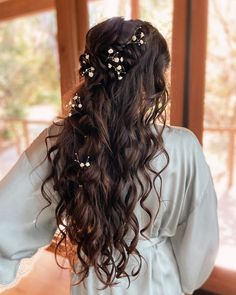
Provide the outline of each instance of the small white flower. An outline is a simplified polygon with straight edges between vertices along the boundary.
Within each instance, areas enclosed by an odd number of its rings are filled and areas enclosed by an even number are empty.
[[[72,104],[72,107],[75,107],[75,104]]]
[[[80,102],[78,105],[79,108],[82,108],[82,104]]]
[[[87,161],[85,165],[87,166],[85,167],[87,167],[91,166],[90,165],[89,161],[88,163]]]
[[[124,78],[122,76],[118,76],[119,81],[120,80]]]
[[[89,54],[86,54],[85,57],[87,59],[89,59]]]
[[[89,77],[93,77],[94,75],[94,73],[92,72],[90,72],[88,73]]]
[[[73,98],[73,100],[77,100],[78,96],[76,94]]]
[[[111,47],[108,51],[109,54],[112,54],[114,51]]]
[[[108,64],[108,68],[112,68],[112,66],[109,62]]]
[[[121,65],[118,65],[117,68],[117,70],[121,70],[122,69]]]
[[[94,67],[90,67],[90,70],[93,71],[96,69]]]
[[[142,31],[140,35],[142,39],[143,36],[144,38],[144,33]]]
[[[81,169],[82,168],[86,165],[82,162],[80,164]]]
[[[119,62],[119,58],[117,57],[115,57],[114,60],[114,62],[118,63]]]
[[[138,40],[137,39],[137,38],[134,34],[132,37],[133,42],[134,41]]]
[[[140,40],[140,44],[143,44],[145,42],[142,40]]]
[[[69,117],[73,116],[72,115],[72,113],[69,113]]]
[[[123,62],[124,58],[123,60],[123,57],[120,57],[120,61]]]

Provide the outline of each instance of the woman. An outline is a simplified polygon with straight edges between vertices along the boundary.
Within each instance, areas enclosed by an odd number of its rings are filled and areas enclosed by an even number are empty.
[[[121,294],[178,295],[184,293],[192,294],[194,290],[200,287],[212,271],[218,248],[219,239],[217,215],[217,201],[210,170],[196,136],[188,129],[165,125],[165,114],[168,98],[165,75],[170,59],[167,43],[159,31],[149,23],[139,20],[126,21],[122,18],[116,17],[94,26],[87,34],[85,52],[80,56],[82,82],[71,96],[69,114],[45,129],[23,153],[18,161],[0,184],[0,283],[7,284],[13,281],[21,258],[32,256],[39,248],[50,243],[58,227],[60,234],[59,245],[63,242],[72,268],[71,294]]]

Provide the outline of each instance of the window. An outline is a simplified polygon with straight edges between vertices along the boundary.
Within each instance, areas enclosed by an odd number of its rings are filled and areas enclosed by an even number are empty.
[[[59,113],[61,104],[60,97],[59,72],[58,53],[56,35],[56,20],[54,12],[46,12],[9,21],[0,23],[0,55],[1,59],[0,66],[0,149],[0,161],[1,165],[0,178],[4,176],[17,159],[20,154],[30,143],[48,124]]]
[[[216,264],[227,268],[236,270],[236,252],[235,245],[236,241],[235,234],[236,219],[235,215],[236,199],[236,132],[236,84],[235,80],[236,64],[236,38],[235,34],[236,28],[236,20],[234,14],[236,7],[236,2],[229,0],[224,1],[216,0],[210,0],[209,5],[208,46],[207,57],[206,80],[205,110],[204,121],[203,147],[213,174],[218,197],[221,245]]]

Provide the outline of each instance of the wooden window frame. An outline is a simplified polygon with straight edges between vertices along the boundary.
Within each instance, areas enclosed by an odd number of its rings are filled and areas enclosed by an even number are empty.
[[[205,82],[205,68],[207,36],[207,30],[208,0],[174,0],[172,44],[171,94],[171,106],[170,121],[171,125],[183,126],[192,130],[197,136],[202,144],[203,128]],[[58,42],[58,46],[60,62],[60,71],[62,102],[62,114],[64,111],[63,105],[67,102],[64,96],[78,81],[78,58],[84,47],[84,38],[88,28],[88,21],[87,0],[78,1],[74,0],[9,0],[0,2],[0,22],[19,17],[51,10],[57,10]],[[216,292],[220,291],[224,294],[234,294],[233,283],[234,274],[218,267],[215,267],[207,282],[203,286],[206,290]],[[139,0],[131,0],[132,10],[132,18],[138,18],[139,14]],[[225,278],[224,283],[222,286],[222,278]],[[78,17],[81,12],[83,18]]]

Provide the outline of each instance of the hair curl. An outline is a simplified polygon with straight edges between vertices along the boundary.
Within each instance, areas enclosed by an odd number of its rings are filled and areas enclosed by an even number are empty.
[[[104,288],[116,284],[116,278],[127,277],[130,284],[130,276],[136,276],[140,271],[142,264],[142,256],[138,250],[137,245],[140,235],[146,238],[145,232],[154,219],[149,208],[144,204],[153,186],[159,202],[161,197],[154,184],[157,177],[161,178],[161,172],[168,166],[169,158],[163,145],[162,132],[166,123],[166,107],[169,99],[165,78],[165,73],[170,61],[168,47],[166,41],[156,28],[147,22],[139,20],[127,20],[117,17],[105,21],[90,29],[87,34],[85,51],[89,54],[91,63],[95,67],[94,77],[84,77],[81,84],[74,91],[80,95],[83,108],[69,117],[62,118],[63,128],[57,135],[56,143],[47,150],[47,157],[51,165],[51,172],[42,184],[41,190],[44,197],[51,203],[50,195],[46,191],[45,186],[48,181],[52,180],[59,198],[56,210],[57,225],[60,231],[60,238],[55,252],[63,241],[67,247],[67,239],[75,250],[73,256],[69,255],[71,264],[79,279],[78,283],[82,282],[88,275],[90,266],[93,267],[99,280],[104,284]],[[127,73],[121,81],[117,80],[114,72],[108,70],[106,64],[107,50],[109,46],[123,53]],[[127,43],[138,26],[141,26],[145,34],[145,45],[130,44],[124,48],[123,44]],[[144,228],[140,228],[139,223],[134,211],[138,203],[149,216],[149,222]],[[153,158],[162,153],[166,155],[167,163],[161,171],[153,170],[150,163]],[[125,271],[131,254],[136,256],[139,262],[139,268],[130,274]],[[79,154],[82,162],[90,155],[91,166],[82,170],[73,158],[75,151]],[[163,122],[163,127],[159,130],[156,121]],[[48,136],[45,140],[48,148],[47,142],[54,136]],[[126,241],[132,235],[131,243]],[[79,268],[74,267],[79,260]],[[155,176],[152,182],[150,174]],[[151,127],[155,126],[155,133]],[[141,190],[138,195],[138,186]],[[56,126],[61,124],[53,122]]]

